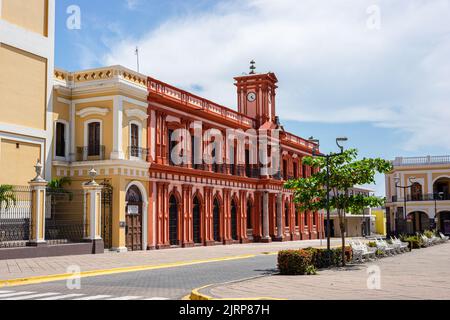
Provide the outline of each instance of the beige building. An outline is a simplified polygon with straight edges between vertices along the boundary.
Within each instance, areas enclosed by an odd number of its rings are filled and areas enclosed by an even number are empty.
[[[386,175],[386,195],[387,199],[386,212],[388,233],[413,233],[436,228],[446,234],[450,234],[450,156],[424,156],[426,157],[396,158],[393,162],[394,168],[392,172]]]
[[[372,213],[372,208],[368,208],[363,211],[365,212],[357,213],[346,213],[345,218],[345,232],[347,237],[354,237],[369,236],[376,231],[376,217]],[[339,223],[339,217],[337,211],[332,211],[330,215],[331,221],[331,237],[341,237],[341,233]],[[357,186],[356,186],[350,190],[350,194],[369,196],[375,192],[373,190]]]
[[[108,230],[102,230],[102,236],[107,247],[116,250],[125,251],[126,236],[125,228],[114,227],[126,223],[126,193],[132,188],[138,188],[144,200],[142,211],[147,213],[149,194],[148,190],[150,165],[146,157],[151,155],[147,150],[148,104],[147,77],[119,66],[70,73],[59,69],[54,72],[54,106],[52,116],[55,138],[52,147],[53,178],[69,177],[72,182],[71,188],[80,190],[82,183],[89,181],[89,170],[95,167],[99,175],[96,180],[106,186],[105,190],[115,190],[110,194],[103,194],[103,201],[112,201],[103,206],[103,225],[108,226]],[[135,242],[142,243],[142,247],[147,248],[147,229],[145,226],[140,234],[142,239],[135,239]],[[147,226],[147,215],[143,215],[143,221],[139,221],[139,225]],[[114,215],[111,208],[116,208]]]
[[[48,180],[51,176],[51,160],[50,154],[53,131],[52,112],[52,86],[54,63],[54,28],[55,0],[0,0],[0,151],[0,184],[25,185],[35,175],[33,167],[38,159],[44,164],[45,176]]]

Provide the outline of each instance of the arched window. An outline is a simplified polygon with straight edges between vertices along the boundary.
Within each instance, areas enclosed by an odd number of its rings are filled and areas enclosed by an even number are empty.
[[[100,156],[101,154],[101,123],[99,122],[92,122],[88,124],[88,156]]]
[[[418,201],[422,200],[422,188],[421,184],[420,184],[416,182],[411,187],[411,200],[414,201]]]
[[[66,156],[66,124],[65,124],[61,122],[57,122],[56,124],[55,141],[56,139],[55,146],[55,156],[58,157],[65,158]]]
[[[131,157],[140,157],[140,129],[139,125],[135,123],[131,123],[130,128],[130,153]]]
[[[309,215],[307,211],[305,211],[304,214],[304,225],[307,226],[308,226],[308,215]]]
[[[295,211],[295,226],[299,226],[299,211],[297,208]]]
[[[220,233],[220,204],[218,199],[216,198],[214,199],[213,210],[213,231],[214,239],[216,242],[220,242],[221,238]]]

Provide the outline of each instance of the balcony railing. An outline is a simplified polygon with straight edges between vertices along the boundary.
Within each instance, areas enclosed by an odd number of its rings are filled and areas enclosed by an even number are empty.
[[[105,160],[105,146],[98,145],[94,145],[92,146],[78,147],[77,150],[77,158],[76,156],[77,161],[98,161]]]
[[[185,106],[189,107],[193,110],[202,110],[203,112],[216,115],[246,127],[252,128],[256,127],[256,121],[253,119],[245,115],[201,97],[195,95],[158,80],[149,77],[148,88],[149,92],[160,95],[167,99],[174,101]]]
[[[450,199],[450,194],[440,194],[434,193],[436,194],[432,194],[412,195],[407,195],[406,200],[407,202],[411,202],[432,201],[449,201]],[[397,196],[392,196],[391,200],[393,201],[391,202],[404,202],[405,198],[400,198]]]
[[[127,153],[127,158],[130,160],[135,160],[137,159],[141,160],[146,161],[149,153],[149,149],[136,147],[129,147]]]
[[[446,155],[448,156],[437,156],[415,157],[399,157],[394,160],[393,163],[394,166],[414,166],[427,165],[446,164],[450,164],[450,155]]]

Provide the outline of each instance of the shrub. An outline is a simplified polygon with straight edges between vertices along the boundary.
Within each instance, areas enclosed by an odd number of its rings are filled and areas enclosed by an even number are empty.
[[[435,233],[434,232],[430,230],[426,230],[425,232],[424,230],[424,235],[428,238],[430,239],[434,237],[435,235]]]
[[[368,245],[368,247],[375,248],[377,247],[376,243],[374,242],[369,242]]]
[[[307,267],[306,270],[306,274],[309,275],[315,275],[317,274],[317,270],[315,266],[311,265]]]
[[[325,249],[308,248],[304,249],[279,251],[278,255],[278,267],[282,275],[312,275],[317,273],[317,269],[342,266],[342,255],[341,248],[334,248],[329,251]],[[351,247],[345,247],[345,258],[347,263],[352,261],[353,257],[353,253]]]
[[[306,274],[309,266],[313,266],[312,262],[313,258],[313,253],[308,250],[286,250],[278,252],[278,267],[282,275],[302,275]]]
[[[421,249],[419,248],[423,247],[423,241],[421,237],[417,235],[413,236],[409,236],[403,237],[402,241],[407,242],[409,243],[409,247],[411,250],[414,249]]]

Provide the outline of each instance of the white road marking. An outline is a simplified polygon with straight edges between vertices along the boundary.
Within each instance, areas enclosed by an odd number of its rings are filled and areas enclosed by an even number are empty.
[[[5,298],[16,296],[20,296],[20,295],[24,296],[27,295],[36,293],[34,292],[16,292],[14,293],[0,294],[0,299]]]
[[[124,297],[120,297],[109,299],[106,300],[110,300],[119,301],[126,300],[136,300],[143,297],[139,296],[122,296]]]
[[[62,295],[50,297],[45,298],[41,299],[36,299],[38,300],[42,300],[46,301],[51,300],[49,301],[57,300],[61,300],[70,298],[74,298],[78,297],[85,296],[85,294],[65,294],[67,295]]]
[[[154,297],[152,298],[144,299],[144,301],[159,300],[169,300],[169,298],[159,297]]]
[[[51,296],[57,295],[60,293],[55,293],[52,292],[48,293],[44,293],[21,296],[18,296],[10,298],[4,299],[5,300],[27,300],[37,298],[39,298]]]
[[[109,298],[113,297],[110,295],[97,295],[95,296],[91,296],[75,299],[74,300],[97,300]]]
[[[14,291],[0,291],[0,294],[11,293]]]

